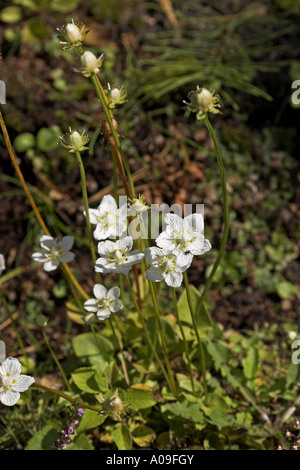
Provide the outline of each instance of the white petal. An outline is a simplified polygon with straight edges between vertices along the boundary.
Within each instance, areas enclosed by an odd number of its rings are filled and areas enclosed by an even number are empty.
[[[164,231],[157,237],[156,242],[156,243],[159,247],[164,249],[170,251],[174,250],[176,246],[173,239],[168,235],[166,231]]]
[[[104,286],[100,284],[96,284],[95,286],[94,284],[93,292],[95,296],[96,299],[101,299],[106,298],[107,294],[107,290]]]
[[[0,402],[4,405],[8,406],[12,406],[17,403],[17,402],[20,398],[20,393],[12,390],[8,390],[8,391],[0,393]]]
[[[43,235],[40,240],[41,247],[49,251],[51,247],[56,246],[56,241],[53,237],[45,235]]]
[[[202,214],[196,213],[194,213],[184,218],[184,223],[183,221],[184,227],[185,229],[201,234],[203,234],[202,233],[204,229],[204,223]]]
[[[148,264],[152,265],[154,262],[158,262],[163,256],[163,251],[161,248],[155,247],[145,248],[145,258]]]
[[[119,249],[124,251],[128,251],[132,249],[133,241],[132,237],[131,236],[127,236],[117,241],[116,244],[118,248]]]
[[[29,388],[35,381],[36,380],[32,377],[27,375],[21,375],[17,378],[16,383],[15,383],[11,385],[12,389],[13,390],[17,392],[23,392],[29,389]]]
[[[35,252],[37,253],[33,253],[31,257],[35,262],[43,262],[47,261],[48,258],[42,253]]]
[[[184,251],[180,250],[176,250],[176,256],[177,256],[176,260],[176,264],[180,267],[185,268],[187,269],[190,265],[193,259],[193,254],[189,253],[185,253]]]
[[[169,213],[165,215],[164,219],[164,223],[167,224],[172,231],[177,231],[181,230],[183,223],[183,219],[177,215],[175,214]]]
[[[165,276],[165,281],[168,286],[173,287],[180,287],[181,283],[182,283],[183,277],[181,272],[173,271]]]
[[[117,312],[123,308],[123,305],[121,301],[119,300],[113,300],[110,305],[110,310],[113,312]]]
[[[146,279],[151,281],[154,282],[159,282],[163,280],[165,278],[159,269],[160,268],[154,267],[156,266],[151,266],[146,272]]]
[[[44,266],[44,270],[47,272],[53,271],[54,270],[58,267],[60,263],[59,260],[55,259],[57,260],[50,260],[46,262],[45,262]]]
[[[60,243],[61,243],[65,251],[70,251],[74,243],[74,237],[72,236],[64,236],[61,241]]]
[[[104,320],[110,317],[111,313],[111,312],[107,307],[106,309],[100,310],[99,310],[97,314],[97,318],[100,320]]]
[[[9,357],[1,364],[0,369],[0,376],[5,375],[8,373],[12,375],[18,374],[17,375],[21,374],[21,364],[17,359],[12,357]]]
[[[98,243],[98,252],[100,255],[104,255],[104,256],[116,250],[116,243],[109,241],[111,240],[106,240],[106,241]]]
[[[97,312],[99,308],[98,304],[98,300],[96,299],[87,299],[89,300],[85,301],[83,305],[85,310],[86,310],[90,312]]]
[[[74,253],[72,252],[68,252],[64,253],[61,257],[60,255],[59,261],[62,263],[68,263],[73,261],[75,257]]]
[[[110,237],[110,234],[107,227],[104,227],[100,224],[99,223],[96,227],[96,228],[93,233],[94,238],[97,240],[105,240]]]
[[[100,214],[98,210],[96,209],[89,209],[89,213],[90,223],[94,225],[97,225],[98,223]],[[86,216],[85,212],[84,210],[84,213]]]
[[[117,208],[117,205],[115,200],[114,197],[109,194],[107,195],[105,195],[102,200],[98,209],[102,211],[103,210],[106,212],[116,212]]]
[[[107,294],[107,298],[111,300],[115,300],[119,298],[120,296],[120,288],[116,286],[110,289]]]

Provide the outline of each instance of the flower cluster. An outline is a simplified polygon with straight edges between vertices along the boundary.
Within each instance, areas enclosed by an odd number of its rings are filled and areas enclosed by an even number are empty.
[[[43,235],[40,240],[40,243],[42,248],[42,252],[32,253],[32,259],[37,262],[44,263],[44,270],[48,272],[55,270],[59,265],[61,263],[67,263],[73,261],[75,255],[70,251],[73,245],[74,241],[74,237],[70,236],[65,236],[59,241],[47,235]]]
[[[190,266],[194,255],[202,255],[211,249],[211,243],[203,236],[204,225],[202,215],[196,213],[188,216],[183,219],[175,214],[168,214],[165,216],[166,230],[159,235],[156,240],[157,247],[153,247],[145,249],[145,258],[150,267],[146,272],[146,278],[151,281],[157,282],[164,280],[169,287],[178,287],[182,284],[183,274]]]
[[[5,346],[3,341],[0,341],[0,402],[4,405],[8,406],[12,406],[18,402],[20,398],[20,392],[23,392],[29,389],[29,387],[36,381],[33,377],[26,375],[21,374],[21,363],[15,358],[11,357],[5,358]]]
[[[79,418],[81,418],[85,412],[84,408],[77,408],[79,409],[72,408],[70,411],[70,415],[67,420],[64,426],[58,434],[55,441],[52,445],[51,448],[55,450],[66,450],[67,446],[71,441],[70,435],[71,436],[75,434],[74,426],[75,428],[79,423]]]

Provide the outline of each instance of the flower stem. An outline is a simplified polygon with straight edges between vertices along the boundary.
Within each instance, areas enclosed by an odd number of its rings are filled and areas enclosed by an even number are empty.
[[[182,337],[183,340],[187,358],[189,371],[190,379],[193,392],[195,391],[193,376],[191,360],[190,359],[188,346],[186,338],[182,324],[180,318],[178,310],[176,294],[176,291],[174,287],[172,287],[172,291],[174,307],[178,323]]]
[[[173,380],[170,380],[169,376],[162,363],[150,337],[146,324],[141,311],[136,300],[134,291],[133,290],[131,281],[129,277],[129,275],[126,275],[127,282],[131,295],[133,301],[138,314],[142,324],[146,338],[153,354],[157,361],[160,367],[171,390],[175,397],[178,397],[177,389]]]
[[[51,346],[46,333],[45,328],[46,327],[42,327],[42,331],[45,342],[56,364],[60,371],[64,382],[69,392],[73,391],[72,390],[61,365],[52,347]]]
[[[127,370],[126,363],[123,350],[123,345],[121,337],[121,335],[117,335],[111,318],[110,316],[109,320],[113,335],[119,347],[119,349],[121,356],[121,362],[125,380],[128,386],[130,386],[130,381]]]
[[[79,407],[87,409],[94,411],[98,413],[101,411],[101,408],[98,408],[91,405],[89,405],[81,401],[77,398],[72,398],[65,394],[57,390],[43,385],[39,383],[35,382],[32,386],[40,389],[46,391],[50,392],[72,403],[76,403]]]
[[[79,168],[80,172],[81,178],[82,193],[85,211],[86,217],[86,221],[88,234],[89,246],[92,258],[94,265],[96,262],[96,254],[94,244],[91,224],[90,219],[89,210],[88,197],[87,192],[86,179],[84,167],[80,152],[76,151],[75,153]],[[96,276],[100,284],[102,282],[100,273],[96,272]]]
[[[213,267],[205,284],[204,289],[196,307],[196,312],[199,313],[202,304],[209,289],[212,282],[213,278],[222,259],[223,258],[227,241],[229,232],[229,210],[227,193],[225,172],[222,158],[217,138],[210,122],[206,113],[205,118],[205,123],[212,139],[214,144],[221,181],[222,191],[223,204],[224,224],[223,234],[218,255],[213,266]]]
[[[198,350],[201,362],[202,373],[205,398],[207,398],[207,394],[206,373],[206,367],[204,351],[203,347],[198,331],[195,316],[194,310],[193,309],[189,285],[186,270],[183,274],[186,291],[187,299],[191,316],[194,330],[196,335],[198,346]]]

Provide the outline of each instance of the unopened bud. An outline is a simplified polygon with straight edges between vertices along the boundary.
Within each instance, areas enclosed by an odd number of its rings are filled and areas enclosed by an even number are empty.
[[[84,76],[89,77],[92,73],[96,74],[100,72],[100,68],[102,64],[104,55],[103,54],[97,58],[93,53],[89,51],[85,51],[81,56],[81,59],[82,67],[80,70],[81,72]]]

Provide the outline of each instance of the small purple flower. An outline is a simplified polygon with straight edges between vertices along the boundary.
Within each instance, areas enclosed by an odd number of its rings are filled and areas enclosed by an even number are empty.
[[[77,426],[79,424],[79,420],[77,419],[73,419],[72,422],[74,425],[75,426]]]
[[[78,409],[77,410],[77,414],[81,417],[82,417],[85,411],[84,408],[80,408]]]
[[[68,425],[68,434],[71,435],[75,434],[74,429],[72,425]]]

